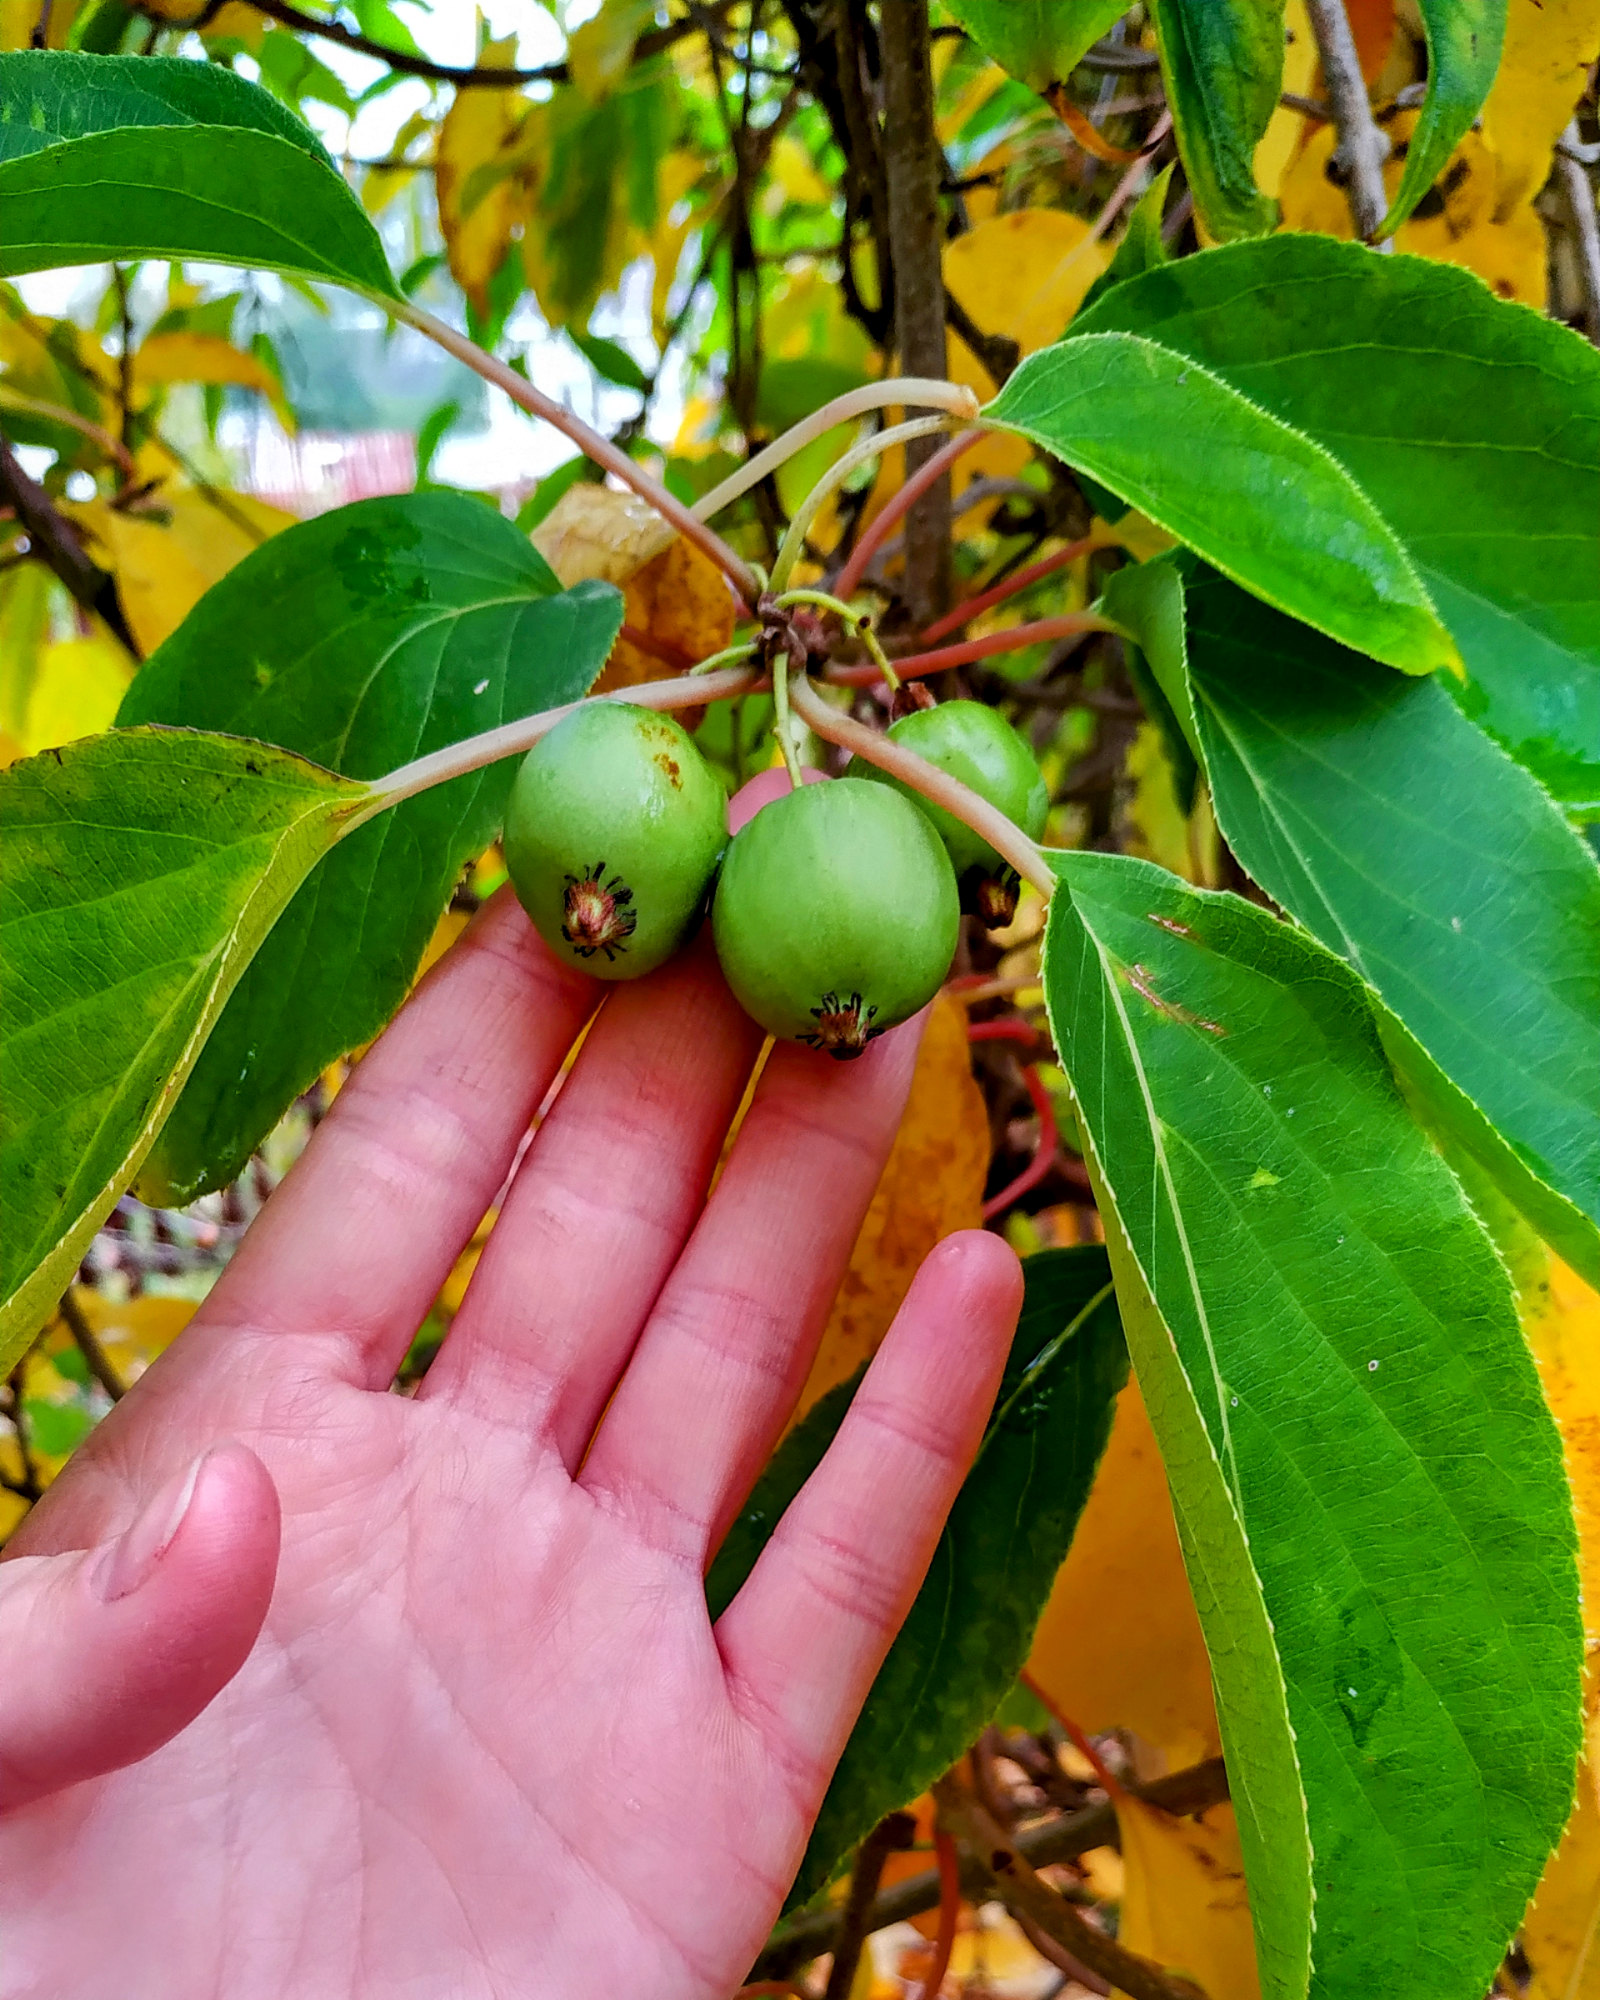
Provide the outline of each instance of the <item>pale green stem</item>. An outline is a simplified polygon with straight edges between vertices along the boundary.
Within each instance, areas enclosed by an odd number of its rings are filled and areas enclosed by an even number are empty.
[[[799,790],[803,782],[794,747],[790,722],[790,664],[786,653],[780,652],[773,662],[772,675],[774,699],[774,730],[792,787]]]
[[[415,305],[372,295],[386,310],[429,338],[509,396],[520,407],[556,427],[598,465],[638,493],[728,577],[743,600],[753,607],[761,584],[748,565],[692,511],[617,446],[540,391],[518,373],[453,328]]]
[[[369,798],[351,822],[358,825],[390,807],[436,785],[526,751],[583,703],[574,701],[515,721],[421,757],[373,783]],[[637,685],[586,699],[613,700],[662,711],[694,706],[744,693],[761,677],[758,668],[729,668],[702,676],[680,675],[668,680]]]
[[[745,640],[734,644],[705,658],[687,671],[694,676],[702,676],[752,658],[757,647],[753,640]]]
[[[815,516],[832,493],[860,467],[897,445],[947,429],[953,420],[947,413],[936,416],[911,420],[879,432],[848,450],[825,474],[797,509],[784,538],[771,571],[771,589],[782,591],[803,548],[805,537]]]
[[[979,402],[972,389],[936,378],[892,378],[847,391],[795,425],[695,503],[691,511],[700,521],[707,521],[821,435],[876,408],[925,406],[944,410],[953,418],[967,423],[978,414]]]
[[[791,588],[776,599],[779,608],[795,604],[807,604],[830,611],[839,618],[847,631],[860,639],[892,690],[898,690],[902,683],[876,636],[870,614],[859,612],[843,600],[826,592],[810,588]]]
[[[897,778],[965,823],[1002,856],[1022,878],[1033,884],[1048,901],[1055,890],[1056,879],[1041,849],[995,807],[944,771],[887,737],[859,724],[824,701],[806,677],[799,676],[790,691],[794,711],[819,736],[848,749]]]

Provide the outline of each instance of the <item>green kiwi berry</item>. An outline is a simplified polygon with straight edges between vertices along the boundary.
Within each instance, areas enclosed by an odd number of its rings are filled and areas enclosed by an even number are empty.
[[[671,717],[634,705],[598,699],[577,708],[527,754],[512,790],[504,834],[505,861],[517,894],[543,939],[559,957],[601,979],[628,979],[652,971],[676,951],[700,914],[726,833],[726,795],[687,733]]]
[[[948,971],[959,931],[959,897],[948,857],[927,819],[892,791],[847,777],[794,790],[761,809],[734,838],[725,857],[713,908],[714,938],[724,973],[739,1003],[767,1032],[848,1058],[860,1055],[870,1039],[909,1017],[931,999]]]
[[[1043,835],[1048,809],[1048,794],[1040,769],[1024,740],[994,708],[974,701],[952,701],[905,715],[889,728],[889,739],[917,754],[977,792],[1035,841]],[[963,822],[898,779],[858,758],[851,772],[897,789],[925,813],[944,843],[961,886],[963,904],[991,924],[1008,922],[1016,907],[1017,877],[993,848]]]

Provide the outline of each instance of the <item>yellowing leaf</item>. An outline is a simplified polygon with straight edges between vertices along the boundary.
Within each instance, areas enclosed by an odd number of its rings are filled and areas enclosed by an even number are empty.
[[[695,663],[730,644],[735,620],[734,602],[720,570],[702,552],[678,537],[627,579],[624,590],[624,623],[655,641],[662,651],[654,654],[620,637],[596,686],[600,692],[661,678]]]
[[[134,355],[135,388],[143,389],[152,385],[182,382],[245,387],[268,397],[286,430],[294,430],[294,419],[276,375],[256,356],[238,349],[220,336],[186,331],[176,331],[148,336]]]
[[[1058,339],[1090,287],[1109,262],[1110,252],[1081,218],[1054,209],[1032,208],[992,216],[949,244],[943,257],[946,286],[982,332],[1016,340],[1024,356]],[[977,478],[1014,477],[1031,458],[1031,448],[1019,438],[997,432],[961,458],[951,478],[955,493]],[[949,341],[950,378],[973,388],[986,401],[998,386],[964,342],[952,334]]]
[[[1126,1726],[1178,1769],[1220,1751],[1208,1658],[1181,1556],[1163,1464],[1137,1385],[1131,1381],[1120,1396],[1111,1436],[1066,1561],[1058,1575],[1036,1636],[1028,1671],[1059,1710],[1089,1732]]]
[[[0,51],[17,51],[32,47],[32,36],[41,18],[42,0],[0,0]],[[56,0],[51,9],[47,46],[52,49],[66,48],[68,36],[79,8],[79,0]]]
[[[73,1298],[124,1383],[133,1381],[173,1342],[198,1308],[194,1299],[147,1294],[120,1302],[111,1301],[97,1291],[78,1286]],[[51,1342],[70,1343],[71,1335],[58,1319]]]
[[[658,346],[665,346],[670,329],[668,315],[670,296],[685,242],[696,227],[710,219],[721,197],[697,212],[685,199],[702,178],[702,163],[686,151],[672,153],[661,165],[658,181],[658,219],[646,245],[654,266],[651,308],[652,330]]]
[[[792,134],[786,132],[779,137],[772,150],[768,168],[773,185],[786,200],[807,206],[826,205],[832,201],[834,190],[818,171],[809,150]]]
[[[125,649],[106,633],[97,633],[48,643],[42,649],[20,739],[25,754],[30,755],[110,728],[135,668]]]
[[[650,559],[666,549],[676,533],[640,496],[583,481],[569,488],[530,536],[531,544],[548,563],[565,588],[591,578],[621,584]]]
[[[412,181],[418,169],[409,165],[372,167],[365,175],[360,190],[362,205],[369,215],[376,217]],[[389,149],[390,159],[404,161],[411,146],[432,129],[432,117],[426,109],[420,109],[411,115],[401,127]]]
[[[1500,68],[1481,115],[1483,140],[1498,164],[1495,217],[1503,221],[1518,205],[1531,203],[1548,177],[1555,143],[1584,92],[1587,71],[1600,54],[1600,7],[1592,0],[1508,0],[1505,37]]]
[[[198,31],[205,41],[225,40],[241,42],[250,54],[258,54],[270,24],[266,18],[243,0],[224,0],[224,4]]]
[[[71,510],[93,539],[97,559],[116,572],[119,596],[130,627],[143,653],[148,654],[176,629],[206,590],[248,553],[294,520],[294,516],[248,496],[181,489],[161,496],[159,514],[119,511],[98,499]]]
[[[1600,1804],[1596,1801],[1594,1767],[1587,1758],[1580,1769],[1578,1803],[1559,1847],[1551,1858],[1521,1931],[1521,1945],[1532,1972],[1523,2000],[1595,2000],[1600,1993]]]
[[[438,212],[452,274],[481,314],[489,310],[488,286],[504,261],[523,210],[523,195],[513,175],[497,171],[509,164],[533,107],[519,92],[473,88],[459,90],[440,127],[435,159]],[[517,37],[487,42],[478,61],[481,67],[514,67]]]
[[[1525,203],[1497,221],[1498,163],[1480,134],[1468,132],[1421,207],[1395,234],[1397,249],[1472,268],[1502,297],[1543,309],[1546,303],[1546,245],[1536,211]],[[1318,127],[1284,175],[1280,189],[1284,226],[1350,238],[1354,227],[1344,189],[1327,176],[1337,136],[1331,126]],[[1385,166],[1385,181],[1391,200],[1398,189],[1405,161],[1398,152]],[[1417,114],[1406,112],[1391,120],[1390,132],[1402,143],[1414,127]]]
[[[627,73],[639,35],[653,23],[656,0],[605,0],[597,12],[569,35],[568,60],[573,83],[590,103],[598,103],[613,92]]]
[[[863,1224],[799,1404],[801,1413],[876,1351],[926,1255],[945,1235],[980,1225],[991,1138],[984,1099],[971,1073],[964,1008],[943,994],[934,1003],[922,1043],[904,1118]]]
[[[1224,1803],[1195,1818],[1177,1818],[1125,1794],[1116,1801],[1126,1880],[1118,1928],[1119,1940],[1131,1950],[1197,1982],[1207,1994],[1233,2000],[1257,2000],[1259,1985],[1245,1879],[1233,1808]]]
[[[1253,155],[1253,172],[1258,185],[1270,196],[1277,196],[1286,168],[1314,126],[1305,116],[1280,104],[1274,111]],[[1281,89],[1285,93],[1303,97],[1315,96],[1319,72],[1319,58],[1304,0],[1287,0],[1284,16],[1285,58]]]

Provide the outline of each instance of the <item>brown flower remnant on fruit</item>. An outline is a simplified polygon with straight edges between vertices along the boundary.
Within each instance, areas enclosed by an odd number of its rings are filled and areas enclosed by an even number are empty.
[[[566,876],[562,935],[580,956],[588,956],[599,950],[612,962],[636,927],[636,914],[628,907],[633,901],[632,891],[615,875],[604,881],[605,863],[601,860],[584,877]]]
[[[987,929],[991,931],[1009,926],[1015,918],[1020,890],[1020,879],[1015,870],[1003,866],[996,873],[979,876],[972,886],[971,908]]]
[[[870,1026],[878,1010],[866,1005],[859,990],[845,1000],[832,991],[823,995],[820,1006],[810,1011],[818,1023],[817,1031],[803,1038],[809,1045],[826,1051],[838,1060],[849,1060],[859,1056],[873,1037],[883,1031]]]

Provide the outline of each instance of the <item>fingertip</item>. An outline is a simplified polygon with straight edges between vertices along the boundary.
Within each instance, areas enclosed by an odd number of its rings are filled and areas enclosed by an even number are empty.
[[[970,1297],[991,1305],[997,1314],[1008,1312],[1013,1323],[1021,1308],[1025,1280],[1019,1257],[1003,1238],[985,1229],[973,1228],[956,1231],[936,1245],[927,1262],[936,1263],[939,1283],[958,1286]]]

